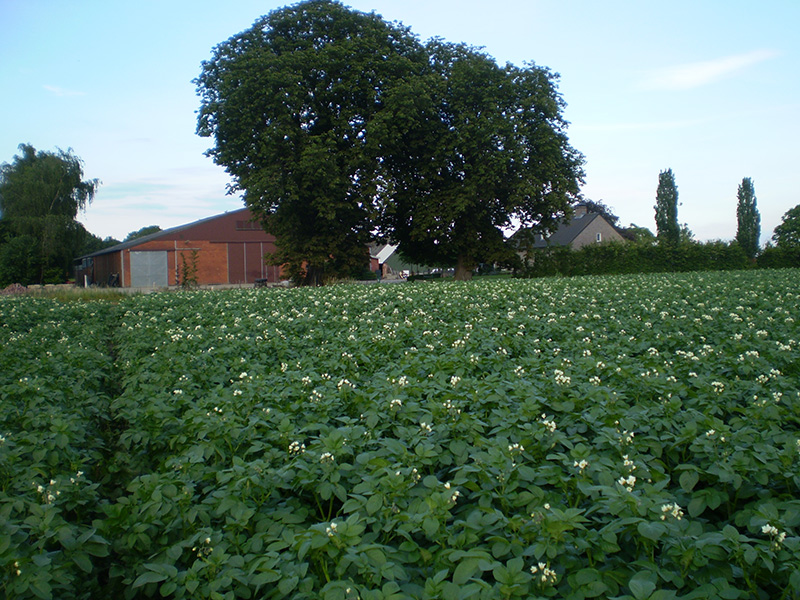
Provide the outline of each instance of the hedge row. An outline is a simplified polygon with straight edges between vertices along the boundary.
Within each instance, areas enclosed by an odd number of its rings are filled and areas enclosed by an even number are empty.
[[[736,270],[755,268],[787,268],[800,267],[800,249],[783,249],[771,247],[764,249],[755,261],[748,258],[738,244],[715,241],[706,243],[686,242],[673,246],[665,246],[646,243],[613,243],[588,245],[576,250],[565,247],[555,247],[531,253],[525,266],[517,271],[519,277],[537,277],[559,275],[568,276],[585,275]]]

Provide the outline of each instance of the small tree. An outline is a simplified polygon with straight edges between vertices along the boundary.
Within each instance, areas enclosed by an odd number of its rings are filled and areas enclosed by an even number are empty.
[[[657,229],[657,237],[660,242],[675,245],[680,241],[680,228],[677,215],[678,199],[678,193],[672,170],[668,169],[659,173],[655,212],[655,218]]]
[[[783,216],[781,222],[774,230],[773,239],[778,248],[788,249],[791,248],[800,248],[800,204],[787,211]]]
[[[756,198],[753,184],[750,178],[744,178],[738,189],[737,222],[737,228],[736,241],[741,246],[748,258],[755,258],[758,252],[760,233],[760,215],[756,203]]]

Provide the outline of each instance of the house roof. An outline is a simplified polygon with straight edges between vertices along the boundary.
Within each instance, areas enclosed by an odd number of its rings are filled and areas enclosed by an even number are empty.
[[[122,251],[140,245],[144,243],[162,238],[171,236],[179,232],[214,220],[226,215],[232,215],[241,212],[245,212],[249,210],[248,208],[243,208],[232,211],[229,211],[208,217],[189,223],[173,227],[131,240],[120,243],[87,255],[81,256],[78,260],[86,258],[90,258],[102,255]]]
[[[598,213],[587,212],[587,213],[575,215],[570,221],[561,223],[556,231],[546,238],[540,234],[536,234],[532,248],[546,248],[550,246],[568,246],[593,222],[597,219],[603,219],[602,215]],[[516,238],[522,231],[514,235]],[[517,239],[519,240],[522,236],[520,235]],[[531,230],[525,230],[527,233]]]
[[[370,257],[377,259],[379,263],[383,263],[391,257],[399,245],[385,244],[386,245],[370,244]]]

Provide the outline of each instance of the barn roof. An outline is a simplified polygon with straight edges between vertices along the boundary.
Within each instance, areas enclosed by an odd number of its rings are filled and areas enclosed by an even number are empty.
[[[194,221],[186,224],[173,227],[131,240],[123,242],[81,257],[78,260],[86,258],[90,258],[129,249],[150,241],[157,240],[161,238],[167,238],[177,233],[214,220],[223,216],[232,215],[241,212],[249,211],[248,207],[231,211],[229,211]]]

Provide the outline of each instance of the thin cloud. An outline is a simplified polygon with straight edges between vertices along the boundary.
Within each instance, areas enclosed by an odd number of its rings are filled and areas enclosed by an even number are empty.
[[[713,83],[753,65],[757,64],[777,56],[779,53],[773,50],[764,49],[742,54],[734,55],[713,60],[674,66],[656,70],[638,85],[639,89],[650,91],[676,91],[692,89]]]
[[[71,97],[82,96],[86,95],[85,92],[71,90],[57,86],[49,85],[44,85],[43,88],[47,91],[53,94],[58,97]]]

